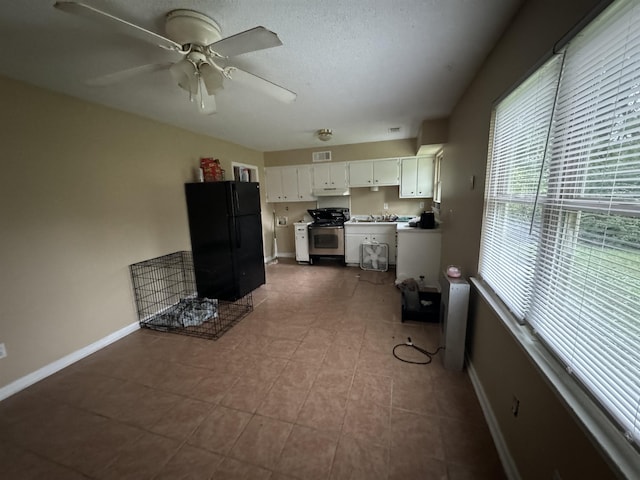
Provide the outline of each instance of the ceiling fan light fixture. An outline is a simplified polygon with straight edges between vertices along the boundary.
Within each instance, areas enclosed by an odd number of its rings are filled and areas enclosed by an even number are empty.
[[[328,129],[324,128],[326,129],[321,129],[317,131],[317,135],[320,141],[327,141],[331,139],[332,137],[332,129]]]
[[[207,91],[208,95],[213,95],[216,91],[223,88],[223,75],[213,65],[206,63],[202,63],[199,67],[200,74]]]
[[[178,84],[182,88],[192,95],[196,95],[198,90],[198,84],[197,69],[195,65],[187,59],[184,59],[172,65],[169,70],[174,79]]]

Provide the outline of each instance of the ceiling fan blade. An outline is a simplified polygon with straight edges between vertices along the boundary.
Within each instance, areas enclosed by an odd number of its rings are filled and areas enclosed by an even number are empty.
[[[209,45],[210,49],[225,57],[230,57],[258,50],[281,46],[282,44],[277,34],[261,26],[230,36]]]
[[[216,90],[223,88],[223,77],[221,73],[215,68],[209,64],[204,63],[200,65],[199,70],[208,94],[213,95]]]
[[[85,83],[90,86],[97,86],[99,87],[106,86],[123,81],[135,76],[147,73],[150,73],[162,70],[168,69],[173,65],[170,63],[166,63],[162,64],[147,64],[124,70],[105,75],[87,80]]]
[[[169,39],[105,12],[79,2],[69,1],[58,1],[53,6],[59,10],[95,21],[120,32],[153,44],[165,49],[174,51],[183,52],[182,46],[175,42]]]
[[[292,103],[297,98],[297,94],[285,88],[251,73],[242,70],[235,67],[231,67],[231,76],[232,80],[266,94],[280,101],[287,103]]]

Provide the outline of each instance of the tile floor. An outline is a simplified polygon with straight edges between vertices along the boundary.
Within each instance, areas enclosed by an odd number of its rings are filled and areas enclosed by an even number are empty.
[[[461,480],[506,478],[467,374],[443,370],[438,356],[431,365],[413,365],[397,361],[391,354],[392,347],[410,336],[415,343],[433,350],[439,341],[436,324],[400,321],[400,293],[393,285],[394,273],[365,272],[326,261],[314,266],[301,266],[283,259],[267,268],[267,284],[254,293],[254,311],[216,342],[142,329],[0,403],[0,471],[5,479],[186,479],[309,480],[442,479]]]

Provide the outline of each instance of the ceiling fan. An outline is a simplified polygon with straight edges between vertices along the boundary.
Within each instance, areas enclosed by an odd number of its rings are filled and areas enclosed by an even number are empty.
[[[183,58],[176,63],[152,64],[143,65],[92,79],[86,82],[91,85],[103,86],[115,83],[140,74],[168,69],[179,86],[188,92],[191,101],[198,100],[199,110],[203,113],[210,114],[215,113],[215,93],[223,88],[224,80],[232,80],[262,92],[282,102],[291,103],[297,98],[295,93],[272,82],[233,66],[225,66],[225,62],[228,58],[250,52],[280,46],[282,44],[277,34],[261,26],[224,38],[217,23],[206,15],[192,10],[182,9],[170,11],[166,16],[165,25],[166,37],[85,4],[73,1],[58,1],[53,6],[59,10],[101,23],[112,29],[153,44],[161,48],[181,54]]]

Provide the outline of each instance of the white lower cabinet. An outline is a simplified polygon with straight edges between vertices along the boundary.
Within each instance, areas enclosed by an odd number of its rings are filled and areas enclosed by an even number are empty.
[[[396,224],[390,224],[383,225],[377,224],[368,224],[345,225],[345,262],[348,264],[360,264],[360,246],[364,243],[376,243],[387,244],[389,248],[389,265],[395,265],[396,261]]]
[[[301,262],[308,262],[309,260],[308,230],[308,223],[294,223],[295,239],[295,247],[296,261]]]

